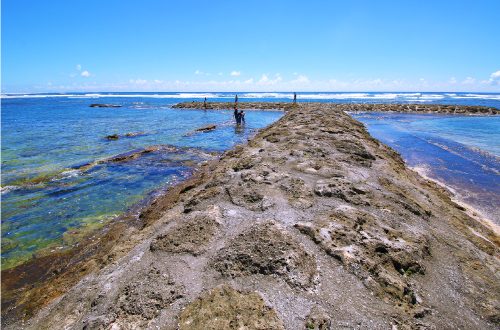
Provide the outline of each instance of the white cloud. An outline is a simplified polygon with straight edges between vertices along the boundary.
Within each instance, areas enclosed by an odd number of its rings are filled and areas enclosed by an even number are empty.
[[[287,92],[296,90],[305,91],[330,91],[371,92],[402,91],[429,92],[445,90],[451,92],[500,92],[500,70],[494,72],[480,80],[472,77],[460,78],[450,75],[440,80],[420,78],[408,79],[397,77],[382,79],[376,77],[366,78],[349,76],[353,78],[332,77],[328,79],[316,79],[300,72],[296,74],[290,73],[283,77],[280,73],[264,73],[259,76],[247,77],[243,79],[239,76],[230,76],[230,70],[218,77],[218,71],[211,75],[212,79],[204,72],[197,70],[198,76],[193,75],[191,80],[168,80],[136,78],[119,82],[104,84],[90,82],[90,78],[75,81],[66,87],[58,87],[57,83],[51,86],[45,85],[36,89],[54,91],[58,89],[69,90],[96,91],[100,90],[119,91],[180,91],[184,92],[207,91],[214,92],[218,91],[237,92],[245,91],[250,92]],[[74,70],[72,76],[76,77],[80,76],[94,78],[95,76],[82,67],[81,71]],[[249,75],[245,71],[245,76]]]
[[[291,81],[291,83],[298,84],[309,84],[310,82],[309,78],[307,76],[303,75],[297,75],[299,76],[295,79]]]
[[[203,74],[200,70],[196,70],[194,73],[195,75],[199,75]]]
[[[275,74],[275,79],[270,79],[267,74],[262,74],[261,78],[260,79],[257,83],[257,84],[262,85],[275,85],[279,83],[283,80],[280,74],[279,73]]]
[[[471,85],[475,83],[476,81],[476,79],[471,77],[467,77],[466,79],[462,81],[462,84],[467,85]]]
[[[76,70],[81,71],[82,67],[80,64],[77,64],[76,66]]]
[[[497,71],[492,73],[489,78],[488,83],[492,85],[499,85],[500,83],[500,70]]]
[[[233,71],[229,74],[232,76],[240,76],[241,74],[241,72],[239,71]]]

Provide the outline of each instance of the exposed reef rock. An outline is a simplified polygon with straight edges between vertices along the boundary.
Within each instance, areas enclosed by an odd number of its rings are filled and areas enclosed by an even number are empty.
[[[419,113],[434,113],[453,114],[476,115],[496,115],[500,114],[500,110],[493,107],[478,106],[458,105],[417,104],[383,104],[361,103],[350,103],[346,104],[334,104],[336,110],[351,112],[396,112]],[[288,102],[246,102],[238,102],[238,109],[251,110],[290,110],[295,108],[299,105]],[[193,102],[185,102],[174,105],[173,108],[188,109],[203,109],[203,102],[191,101]],[[228,102],[207,102],[207,108],[212,109],[234,109],[234,103]],[[302,107],[323,107],[326,103],[318,103],[308,102],[299,104]]]
[[[207,132],[215,130],[217,126],[213,124],[209,125],[195,129],[196,132]]]
[[[257,224],[249,230],[240,234],[230,241],[226,247],[217,252],[217,256],[212,262],[211,266],[224,276],[231,278],[244,276],[252,274],[273,275],[281,278],[290,285],[305,288],[312,288],[317,274],[316,263],[315,258],[304,250],[304,249],[296,240],[280,227],[272,223],[264,223],[262,224]]]
[[[199,254],[215,235],[218,228],[221,216],[219,207],[214,206],[213,208],[204,212],[193,212],[187,217],[186,221],[177,226],[171,228],[165,233],[158,235],[151,243],[150,248],[152,252],[190,253],[194,255]]]
[[[216,288],[197,299],[183,310],[180,316],[179,329],[184,330],[198,330],[241,329],[259,329],[263,330],[272,329],[284,329],[283,323],[278,317],[275,310],[267,306],[261,297],[256,292],[246,293],[240,292],[229,286],[223,286]]]
[[[292,103],[284,102],[238,102],[238,109],[240,110],[244,109],[245,110],[288,110],[294,108],[294,106]],[[203,102],[191,101],[193,102],[185,102],[177,104],[172,106],[172,108],[189,109],[214,109],[218,110],[223,109],[234,109],[234,103],[226,102],[207,102],[205,108]]]
[[[2,274],[2,287],[7,289],[7,299],[3,294],[3,326],[7,329],[116,329],[120,328],[207,329],[498,329],[500,318],[500,237],[496,228],[468,214],[452,200],[449,192],[409,170],[396,152],[371,137],[363,126],[344,112],[358,105],[301,104],[290,108],[280,120],[257,134],[246,146],[238,146],[212,161],[203,164],[192,178],[171,189],[139,214],[139,225],[113,224],[107,230],[107,236],[95,235],[79,253],[63,260],[58,268],[48,267],[50,281],[29,283],[20,280],[46,264],[41,263]],[[404,108],[411,105],[388,105],[386,109]],[[366,109],[378,110],[376,105],[366,105]]]

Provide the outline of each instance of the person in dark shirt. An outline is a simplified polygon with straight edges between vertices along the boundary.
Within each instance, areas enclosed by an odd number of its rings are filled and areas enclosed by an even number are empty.
[[[242,112],[238,112],[236,109],[235,112],[235,117],[237,126],[241,125],[242,118],[241,113]]]

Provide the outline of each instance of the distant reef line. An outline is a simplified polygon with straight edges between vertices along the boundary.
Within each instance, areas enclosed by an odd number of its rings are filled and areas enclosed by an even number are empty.
[[[500,110],[494,107],[463,105],[429,104],[411,104],[393,103],[389,104],[359,103],[344,103],[322,102],[304,102],[300,104],[318,107],[329,107],[333,104],[337,110],[348,112],[392,112],[415,113],[428,113],[449,114],[472,115],[500,115]],[[238,110],[274,110],[289,111],[299,105],[291,102],[238,102],[237,105]],[[204,109],[221,110],[234,109],[235,102],[212,102],[192,101],[190,102],[183,102],[173,105],[172,108],[181,109]]]

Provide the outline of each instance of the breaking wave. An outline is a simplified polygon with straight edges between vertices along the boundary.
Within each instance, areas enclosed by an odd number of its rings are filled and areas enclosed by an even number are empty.
[[[392,100],[414,102],[430,102],[438,100],[470,99],[477,100],[500,100],[500,94],[488,93],[490,94],[466,93],[418,93],[413,92],[401,93],[382,92],[374,93],[363,92],[357,93],[346,92],[344,93],[331,93],[327,92],[317,93],[298,93],[297,99],[310,100]],[[2,94],[0,98],[5,99],[40,98],[80,98],[84,99],[107,98],[142,98],[165,99],[198,99],[202,98],[213,99],[230,99],[234,98],[234,93],[70,93],[66,94],[62,93],[54,93],[52,94]],[[294,95],[292,92],[244,92],[237,94],[243,99],[293,99]]]

